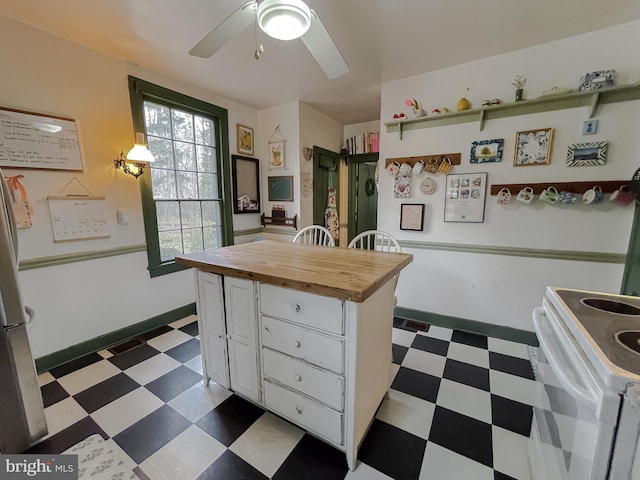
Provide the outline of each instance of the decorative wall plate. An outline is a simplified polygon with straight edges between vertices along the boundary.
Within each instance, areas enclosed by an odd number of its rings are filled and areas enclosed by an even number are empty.
[[[430,178],[426,178],[421,181],[421,182],[419,186],[419,189],[423,194],[428,195],[433,194],[436,190],[437,189],[437,185],[434,179]]]

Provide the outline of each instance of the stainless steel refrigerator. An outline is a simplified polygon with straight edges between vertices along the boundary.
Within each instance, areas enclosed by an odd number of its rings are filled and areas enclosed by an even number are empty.
[[[27,330],[27,321],[33,318],[33,313],[23,302],[18,279],[18,246],[17,229],[13,213],[11,194],[0,169],[0,350],[0,454],[21,453],[37,440],[47,434],[47,429],[41,393],[37,380],[34,360],[31,353]]]

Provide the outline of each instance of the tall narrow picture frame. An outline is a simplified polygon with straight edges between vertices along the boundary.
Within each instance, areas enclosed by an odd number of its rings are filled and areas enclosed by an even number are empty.
[[[252,156],[254,153],[254,132],[252,128],[239,124],[237,124],[237,150],[238,154]]]
[[[276,142],[269,142],[269,169],[285,169],[285,141],[278,141]]]
[[[260,193],[259,180],[260,176],[259,171],[259,160],[255,158],[251,158],[237,155],[232,155],[232,177],[234,201],[234,213],[241,214],[260,213]]]

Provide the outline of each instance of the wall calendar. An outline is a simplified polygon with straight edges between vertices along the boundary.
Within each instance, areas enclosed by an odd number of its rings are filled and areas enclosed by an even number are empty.
[[[92,239],[109,238],[107,215],[107,209],[105,197],[85,196],[49,196],[48,201],[53,231],[54,242],[61,242]]]

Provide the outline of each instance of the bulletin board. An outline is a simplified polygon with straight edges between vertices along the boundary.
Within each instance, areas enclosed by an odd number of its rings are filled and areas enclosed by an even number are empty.
[[[51,116],[0,107],[0,167],[43,169],[75,171],[83,171],[83,161],[77,126],[75,120],[67,118]]]
[[[56,196],[47,198],[49,206],[53,231],[54,242],[62,242],[93,239],[108,238],[107,206],[105,197],[85,196]]]

